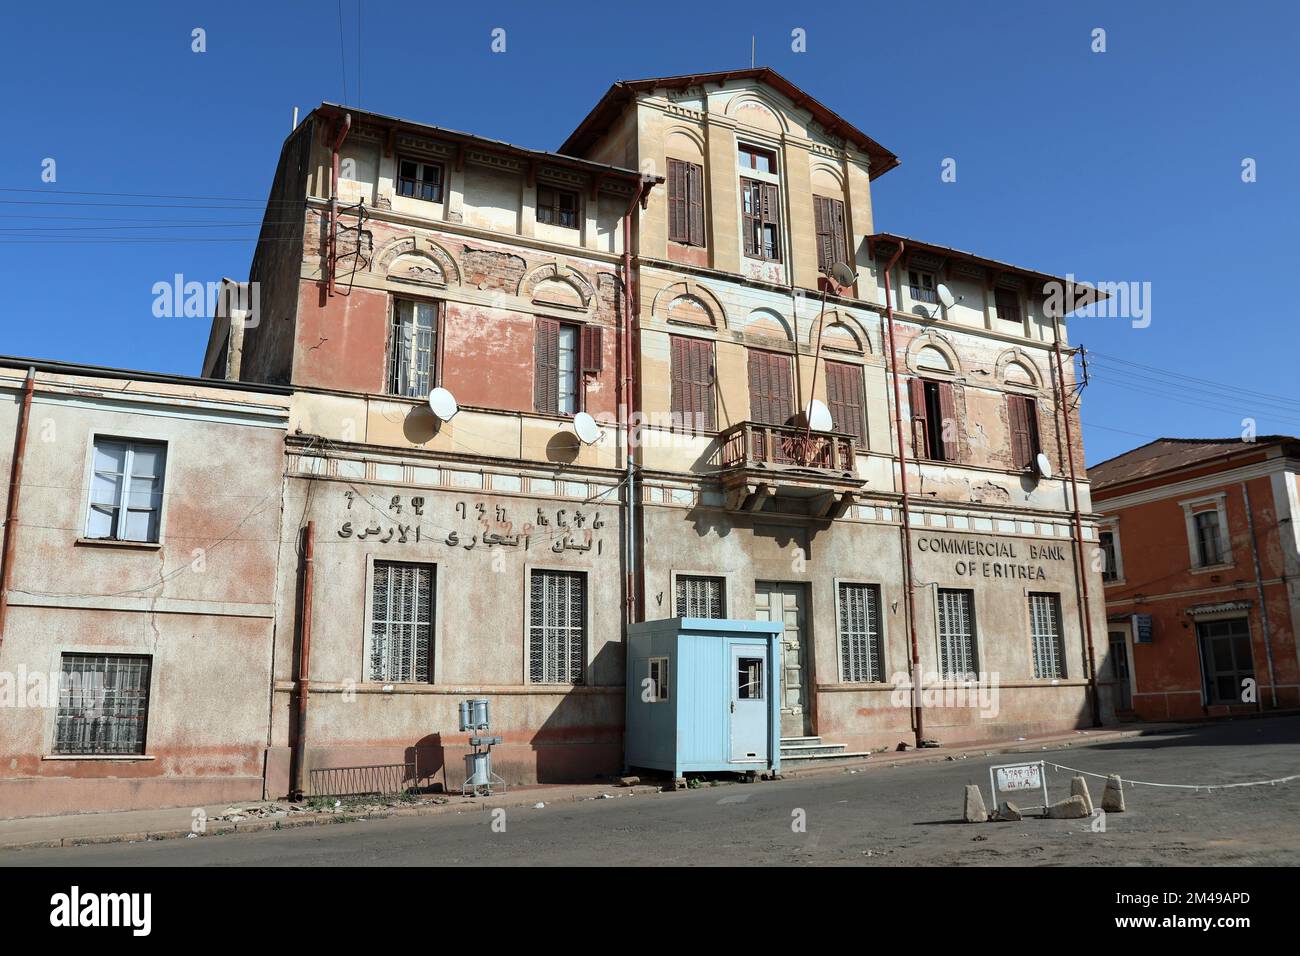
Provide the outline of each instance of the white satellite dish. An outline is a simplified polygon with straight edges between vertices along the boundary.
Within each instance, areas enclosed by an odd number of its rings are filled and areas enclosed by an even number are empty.
[[[832,265],[830,272],[830,277],[839,288],[850,286],[856,281],[857,276],[850,266],[842,262],[837,262]]]
[[[937,296],[944,309],[949,309],[953,307],[958,300],[945,284],[939,283],[936,289]]]
[[[449,421],[458,413],[459,407],[455,398],[451,392],[445,388],[437,387],[430,392],[427,401],[428,406],[433,414],[442,421]]]
[[[580,412],[574,415],[573,424],[574,432],[582,443],[586,445],[591,445],[601,440],[603,433],[592,416],[585,412]]]
[[[831,431],[833,427],[833,419],[827,406],[819,400],[813,399],[805,411],[805,420],[810,429],[816,431]]]
[[[1035,463],[1037,472],[1042,478],[1049,479],[1052,477],[1052,470],[1050,462],[1045,453],[1040,453],[1036,456]]]

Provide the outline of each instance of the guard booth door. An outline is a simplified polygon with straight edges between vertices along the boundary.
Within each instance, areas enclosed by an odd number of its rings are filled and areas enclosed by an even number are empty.
[[[731,649],[731,697],[730,706],[731,752],[730,759],[735,762],[765,762],[768,757],[769,723],[770,705],[767,686],[769,661],[766,647],[758,644],[732,644]]]

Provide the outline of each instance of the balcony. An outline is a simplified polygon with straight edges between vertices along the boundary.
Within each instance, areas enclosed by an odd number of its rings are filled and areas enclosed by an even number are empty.
[[[747,421],[738,423],[723,431],[719,437],[720,475],[727,508],[738,511],[760,511],[770,499],[781,499],[776,510],[832,519],[842,516],[855,499],[865,481],[856,474],[856,442],[853,436],[844,433],[810,432],[801,426],[780,426]]]

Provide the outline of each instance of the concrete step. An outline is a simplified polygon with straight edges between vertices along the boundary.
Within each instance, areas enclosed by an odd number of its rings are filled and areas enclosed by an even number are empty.
[[[780,741],[781,747],[808,744],[815,744],[820,743],[821,739],[819,736],[796,736],[794,737],[782,737]]]
[[[867,759],[871,756],[870,752],[849,752],[841,750],[833,753],[809,753],[788,755],[783,751],[781,757],[781,766],[792,769],[815,765],[829,765],[833,766],[843,763],[849,763]]]
[[[805,756],[836,755],[846,750],[846,744],[829,744],[818,742],[817,743],[790,745],[783,743],[781,747],[782,760],[790,757]]]

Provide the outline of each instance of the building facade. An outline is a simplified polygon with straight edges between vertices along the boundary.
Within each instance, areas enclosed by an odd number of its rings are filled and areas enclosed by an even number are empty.
[[[0,817],[170,805],[196,805],[261,797],[266,746],[285,433],[290,404],[284,390],[6,358],[0,362],[0,474],[4,475],[6,510],[0,629]]]
[[[326,103],[287,140],[271,198],[279,212],[302,200],[302,227],[269,224],[249,276],[262,285],[263,316],[254,329],[218,319],[204,374],[293,387],[268,792],[291,790],[295,746],[307,767],[416,763],[415,776],[456,784],[467,743],[453,728],[459,698],[485,694],[493,700],[499,770],[512,782],[567,779],[621,768],[624,624],[675,615],[783,620],[783,733],[790,738],[823,736],[857,752],[923,736],[956,742],[1071,728],[1110,718],[1109,687],[1092,680],[1105,648],[1089,653],[1089,631],[1103,632],[1095,530],[1076,419],[1062,417],[1057,392],[1073,395],[1073,363],[1054,352],[1060,323],[1044,313],[1045,284],[1065,280],[874,229],[871,184],[898,161],[892,154],[770,69],[615,84],[557,153],[545,153]],[[316,536],[308,682],[300,680],[301,540],[309,522]],[[460,409],[451,421],[432,415],[425,398],[437,386],[453,392]],[[813,398],[832,411],[832,429],[812,433],[801,416]],[[587,446],[573,435],[578,411],[600,422],[603,440]],[[856,273],[845,288],[827,279],[836,261]],[[296,724],[302,685],[309,687],[304,734]],[[943,307],[940,283],[957,298]]]
[[[1096,509],[1102,513],[1100,538],[1103,552],[1108,644],[1124,692],[1117,706],[1139,718],[1153,720],[1224,716],[1300,706],[1300,663],[1296,630],[1300,614],[1300,535],[1294,525],[1300,503],[1300,440],[1282,436],[1261,436],[1255,439],[1160,439],[1090,468]]]

